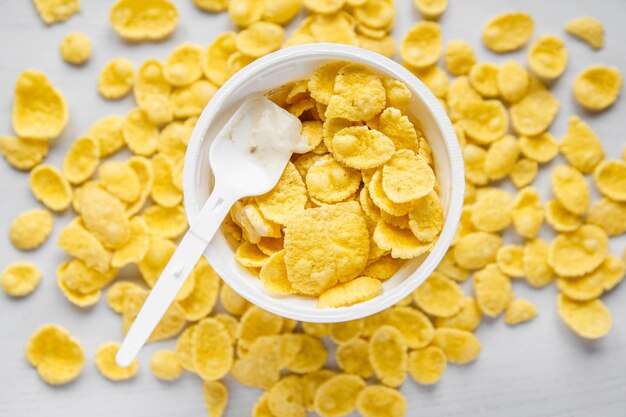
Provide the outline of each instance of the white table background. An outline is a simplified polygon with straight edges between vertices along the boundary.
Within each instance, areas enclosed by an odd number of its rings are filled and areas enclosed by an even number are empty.
[[[54,269],[65,257],[54,243],[62,226],[74,216],[69,212],[57,218],[54,233],[40,250],[23,254],[12,247],[7,236],[8,225],[19,212],[39,206],[28,189],[28,175],[14,170],[2,160],[0,166],[0,269],[17,260],[35,261],[43,273],[41,285],[31,296],[17,301],[0,293],[0,417],[65,416],[205,416],[200,380],[187,372],[180,380],[168,383],[157,380],[148,370],[149,355],[159,348],[173,348],[172,340],[148,346],[140,356],[141,371],[134,380],[114,384],[99,375],[91,359],[100,343],[121,338],[121,319],[110,311],[103,300],[92,309],[80,310],[66,301],[56,286]],[[513,283],[517,296],[529,298],[539,306],[539,316],[532,322],[511,329],[500,320],[484,320],[477,333],[484,346],[479,360],[468,366],[449,366],[439,385],[424,388],[408,380],[402,389],[409,403],[409,415],[433,417],[472,416],[626,416],[626,284],[602,298],[613,313],[614,327],[610,335],[596,342],[585,342],[571,333],[555,315],[555,286],[534,291],[522,282]],[[195,9],[190,0],[174,0],[180,11],[180,23],[174,35],[164,43],[129,45],[120,40],[107,23],[112,0],[82,0],[83,11],[64,23],[46,27],[37,16],[30,0],[0,0],[0,134],[11,134],[12,91],[16,77],[25,67],[43,70],[68,99],[71,118],[62,136],[53,145],[45,162],[59,166],[72,140],[84,133],[94,121],[108,114],[124,114],[134,105],[129,97],[119,102],[103,101],[96,92],[96,78],[104,63],[121,54],[138,65],[147,58],[164,59],[177,44],[187,40],[207,46],[218,33],[233,28],[226,14],[210,15]],[[585,114],[572,100],[571,85],[575,76],[584,66],[596,63],[616,65],[626,74],[626,0],[452,0],[441,22],[445,39],[466,38],[475,48],[479,60],[502,62],[510,57],[525,58],[525,51],[499,57],[488,52],[479,40],[482,27],[494,14],[514,10],[530,11],[536,20],[536,34],[555,33],[565,37],[570,53],[570,65],[553,90],[562,101],[561,111],[551,131],[558,138],[564,134],[570,114],[581,114],[602,139],[608,156],[619,157],[626,142],[626,101],[623,97],[612,109],[597,115]],[[51,387],[42,382],[23,357],[23,350],[29,336],[41,323],[60,323],[82,342],[88,360],[80,378],[63,387]],[[605,50],[597,51],[563,33],[563,25],[572,18],[592,14],[605,24],[607,35]],[[77,30],[86,32],[93,41],[94,52],[91,60],[85,67],[71,67],[61,60],[57,47],[66,33]],[[244,387],[229,378],[230,400],[227,416],[247,416],[261,391]],[[397,0],[398,18],[394,33],[398,40],[419,17],[409,0]],[[548,199],[549,195],[548,170],[543,169],[535,184]],[[626,238],[611,240],[612,253],[623,254]]]

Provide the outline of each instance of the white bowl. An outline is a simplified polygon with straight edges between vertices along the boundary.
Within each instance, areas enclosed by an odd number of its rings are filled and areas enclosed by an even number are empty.
[[[265,310],[290,319],[309,322],[339,322],[361,318],[376,313],[393,305],[412,293],[434,270],[446,252],[452,241],[460,218],[464,193],[464,168],[459,145],[452,126],[442,106],[429,89],[409,71],[397,63],[379,54],[355,47],[336,44],[310,44],[287,48],[258,59],[241,70],[228,80],[217,92],[203,111],[191,135],[184,163],[183,184],[185,207],[188,219],[194,219],[210,194],[212,179],[208,155],[209,146],[213,138],[232,114],[240,100],[253,93],[263,93],[291,81],[306,78],[321,65],[330,61],[342,60],[362,63],[382,75],[387,75],[403,82],[413,91],[413,97],[408,110],[430,142],[439,184],[439,193],[445,216],[445,223],[439,239],[430,253],[409,261],[391,278],[383,283],[384,292],[371,300],[347,307],[320,309],[316,307],[316,299],[299,296],[284,296],[272,295],[265,290],[260,280],[235,261],[234,252],[222,234],[218,233],[204,254],[207,260],[226,283],[247,300]]]

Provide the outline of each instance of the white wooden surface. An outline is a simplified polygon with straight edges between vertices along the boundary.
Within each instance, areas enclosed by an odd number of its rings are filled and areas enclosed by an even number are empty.
[[[0,174],[0,269],[15,260],[36,261],[43,273],[42,283],[33,295],[22,300],[13,300],[0,293],[0,417],[53,416],[204,416],[200,380],[189,374],[171,384],[159,381],[149,373],[148,362],[151,351],[173,345],[172,341],[149,346],[141,355],[141,372],[133,381],[113,384],[99,376],[91,360],[97,347],[105,341],[121,339],[120,320],[103,302],[89,310],[79,310],[65,301],[55,285],[54,269],[65,257],[54,245],[60,228],[73,216],[68,213],[58,218],[54,233],[41,249],[32,253],[16,252],[5,235],[9,224],[20,211],[38,206],[27,187],[28,175],[13,170],[2,160]],[[402,389],[409,401],[409,416],[447,417],[466,416],[626,416],[626,289],[624,284],[603,298],[614,315],[614,329],[605,339],[589,343],[574,336],[556,317],[554,287],[536,291],[517,281],[513,285],[518,296],[529,298],[539,306],[539,316],[534,322],[510,329],[500,320],[485,320],[477,333],[483,343],[483,353],[475,364],[462,367],[450,366],[439,385],[423,388],[409,381]],[[30,0],[0,0],[0,134],[11,134],[12,89],[18,72],[30,67],[44,71],[68,99],[71,117],[63,136],[55,142],[46,161],[59,167],[64,153],[73,139],[85,132],[94,121],[107,114],[123,114],[133,105],[130,99],[110,103],[99,98],[95,86],[97,74],[106,61],[122,54],[137,64],[150,57],[163,59],[174,46],[185,40],[207,45],[216,34],[232,27],[225,14],[213,16],[196,10],[189,0],[176,0],[182,18],[174,36],[161,44],[125,45],[109,27],[107,16],[113,0],[83,0],[83,11],[65,23],[47,28],[38,18]],[[553,89],[562,101],[562,109],[551,131],[558,137],[564,134],[568,115],[581,113],[602,139],[609,156],[618,157],[625,143],[626,102],[623,98],[609,111],[596,115],[587,115],[572,102],[571,84],[576,74],[587,64],[602,63],[619,66],[626,73],[626,2],[622,0],[450,0],[450,7],[441,22],[446,40],[461,38],[471,41],[480,60],[503,61],[510,57],[524,58],[525,51],[503,56],[491,55],[480,43],[480,29],[494,14],[515,9],[531,12],[536,20],[536,34],[555,33],[564,36],[562,26],[571,18],[590,14],[600,19],[607,27],[606,49],[597,52],[570,37],[565,37],[570,53],[570,66]],[[50,322],[62,324],[83,343],[88,361],[80,378],[65,387],[50,387],[41,381],[22,356],[28,335],[41,324]],[[94,57],[84,68],[67,66],[59,57],[58,46],[65,33],[76,30],[85,31],[94,42]],[[227,380],[231,397],[227,416],[247,416],[259,392]],[[394,33],[398,40],[418,17],[409,0],[397,0],[399,15]],[[549,197],[548,174],[544,169],[536,183],[545,197]],[[626,238],[612,240],[613,253],[623,254]]]

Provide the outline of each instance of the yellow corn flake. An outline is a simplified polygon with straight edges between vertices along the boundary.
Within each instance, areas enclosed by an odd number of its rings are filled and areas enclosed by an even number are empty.
[[[12,119],[14,129],[18,136],[45,140],[57,138],[66,126],[69,117],[69,113],[65,99],[61,93],[56,89],[44,74],[35,70],[29,69],[22,72],[16,79]]]
[[[558,232],[570,232],[575,230],[582,224],[582,220],[581,216],[567,210],[559,200],[553,200],[546,203],[545,214],[546,222]]]
[[[284,366],[290,371],[302,374],[318,371],[322,368],[326,362],[328,356],[328,352],[323,342],[317,338],[309,335],[295,334],[291,335],[287,334],[282,336],[284,341],[283,351],[288,350],[292,351],[291,354],[283,354]],[[291,340],[292,347],[289,345]]]
[[[388,107],[381,113],[379,121],[378,130],[390,139],[391,139],[394,144],[396,150],[402,150],[406,149],[418,153],[419,147],[418,134],[415,127],[411,122],[407,116],[403,116],[399,109],[392,107]]]
[[[462,148],[463,160],[464,158],[465,176],[470,183],[480,186],[485,185],[490,181],[485,171],[485,163],[487,155],[487,151],[479,146],[472,144],[468,144]]]
[[[98,142],[87,136],[75,140],[65,156],[62,167],[63,174],[68,181],[73,184],[79,184],[92,177],[100,161],[100,152]]]
[[[166,38],[173,32],[177,25],[179,17],[178,12],[174,4],[167,0],[119,0],[112,8],[109,16],[110,22],[114,30],[123,38],[130,41],[158,41]]]
[[[585,17],[576,18],[568,22],[565,26],[565,31],[569,34],[587,43],[595,49],[601,49],[604,45],[604,27],[600,21],[592,17],[585,16]]]
[[[501,95],[507,102],[512,103],[517,102],[525,96],[528,91],[530,82],[528,73],[518,62],[510,60],[502,64],[497,74],[498,89]]]
[[[533,183],[536,178],[538,174],[539,169],[539,165],[536,161],[526,158],[521,158],[516,162],[511,171],[510,176],[511,182],[518,188],[525,187]]]
[[[195,331],[197,324],[193,324],[186,328],[177,339],[175,349],[177,359],[181,366],[185,369],[191,372],[195,372],[195,366],[193,360],[192,350],[193,344],[193,332]]]
[[[196,265],[187,281],[192,281],[193,286],[189,293],[183,298],[179,299],[178,303],[184,312],[186,319],[190,321],[197,321],[207,316],[213,309],[216,303],[219,292],[220,278],[203,257]]]
[[[48,150],[48,142],[43,140],[29,139],[12,136],[0,136],[0,153],[6,160],[10,164],[16,169],[25,170],[29,170],[36,166],[46,157]]]
[[[435,64],[440,57],[442,52],[442,38],[440,26],[436,23],[432,22],[418,22],[411,27],[405,36],[402,41],[400,52],[403,60],[412,67],[417,68],[426,68]]]
[[[40,326],[30,337],[24,352],[27,360],[36,370],[42,380],[52,385],[58,385],[65,384],[77,378],[82,370],[85,362],[83,350],[78,340],[71,337],[67,330],[57,325],[51,324]]]
[[[378,53],[389,58],[393,57],[395,53],[395,43],[394,38],[390,35],[386,36],[381,39],[374,39],[363,35],[357,34],[357,39],[359,47],[373,51]]]
[[[330,323],[329,326],[329,334],[332,341],[339,345],[346,344],[351,342],[360,337],[364,326],[364,319],[358,319],[356,320],[348,321],[344,322]]]
[[[229,17],[237,26],[244,27],[248,26],[258,21],[262,18],[267,2],[258,0],[230,0],[228,9]]]
[[[117,268],[121,268],[131,263],[137,264],[142,261],[148,250],[150,242],[150,238],[148,232],[148,227],[145,221],[142,217],[134,217],[129,221],[130,237],[123,245],[114,251],[111,261],[111,266]]]
[[[279,334],[281,331],[283,323],[283,319],[280,317],[259,308],[259,307],[254,306],[246,310],[242,317],[238,327],[237,336],[239,340],[239,346],[244,345],[248,347],[258,338],[262,336],[269,336]]]
[[[403,264],[403,260],[394,258],[389,255],[384,255],[368,264],[362,273],[363,275],[383,281],[388,279],[392,277],[400,268]],[[370,248],[370,254],[372,252]]]
[[[537,190],[532,187],[526,187],[519,192],[515,198],[513,208],[513,224],[518,234],[528,239],[536,237],[540,230],[544,219],[544,208]]]
[[[489,264],[483,269],[477,272],[474,277],[473,286],[477,303],[482,313],[490,317],[496,317],[503,313],[513,298],[510,278],[502,273],[496,264]]]
[[[132,89],[134,78],[134,70],[132,62],[124,58],[119,57],[107,62],[101,71],[98,80],[98,91],[105,99],[115,100],[119,99],[127,95]]]
[[[531,302],[527,300],[523,299],[516,299],[511,302],[506,311],[504,320],[506,324],[510,325],[514,325],[529,321],[533,319],[537,314],[537,309],[535,305]]]
[[[357,169],[367,169],[379,167],[388,161],[392,157],[394,150],[394,145],[393,141],[382,133],[376,130],[371,130],[366,126],[358,126],[343,128],[333,136],[331,143],[332,152],[337,161],[346,166]]]
[[[499,67],[490,63],[481,63],[483,62],[473,65],[468,75],[468,78],[471,85],[483,98],[494,98],[500,95],[500,91],[498,85],[498,79]]]
[[[265,11],[264,9],[262,20],[269,22],[285,25],[296,17],[300,11],[303,3],[299,0],[289,0],[285,1],[275,0],[270,0],[265,6]]]
[[[184,158],[186,150],[186,144],[188,140],[188,135],[191,133],[189,128],[184,122],[176,121],[168,124],[161,130],[158,148],[158,152],[164,154],[170,158],[174,163]],[[207,81],[198,81],[202,83]]]
[[[586,219],[587,223],[598,226],[606,232],[608,236],[617,236],[626,233],[626,203],[614,201],[603,197],[602,199],[598,200],[591,206]]]
[[[482,36],[483,41],[488,48],[493,51],[499,53],[504,53],[513,51],[521,48],[528,42],[534,31],[534,22],[532,18],[529,14],[522,12],[509,12],[497,16],[493,18],[487,23],[483,29]]]
[[[144,257],[138,264],[139,270],[142,277],[149,286],[153,287],[170,258],[173,254],[176,248],[175,244],[169,240],[157,237],[151,237],[149,243],[149,245]]]
[[[304,0],[303,4],[305,8],[314,13],[331,14],[335,13],[341,9],[344,6],[345,0],[321,0],[323,1],[315,0]]]
[[[386,103],[386,92],[381,80],[364,65],[355,63],[348,64],[339,69],[334,85],[334,94],[329,101],[327,109],[325,113],[325,118],[334,118],[338,117],[353,121],[358,121],[369,120],[382,111]]]
[[[121,367],[116,363],[115,358],[116,355],[120,346],[119,343],[113,342],[109,342],[100,346],[96,352],[95,357],[95,363],[96,367],[102,376],[112,381],[120,381],[132,379],[136,376],[139,370],[139,364],[136,358],[128,367]]]
[[[524,276],[525,274],[523,259],[524,255],[524,247],[519,245],[505,245],[498,251],[496,259],[498,268],[507,275],[512,277],[519,278]]]
[[[209,417],[222,417],[228,403],[229,397],[228,391],[225,385],[219,381],[205,381],[203,384],[203,397]]]
[[[397,390],[380,385],[370,385],[363,389],[357,397],[356,403],[356,407],[360,415],[364,417],[383,417],[389,415],[400,417],[405,417],[407,410],[407,405],[406,400],[402,393]]]
[[[464,297],[461,308],[458,313],[450,317],[442,318],[444,317],[435,317],[435,324],[437,328],[453,328],[472,332],[477,329],[480,324],[482,318],[482,314],[474,298],[470,297]]]
[[[425,347],[430,343],[433,337],[434,331],[433,325],[428,317],[420,311],[410,306],[402,306],[391,309],[387,318],[387,322],[398,329],[402,334],[409,348],[413,349]],[[417,297],[415,292],[413,297]]]
[[[247,242],[243,242],[237,249],[235,254],[235,258],[237,262],[246,267],[258,268],[263,267],[268,260],[268,256],[261,252],[259,248],[255,245]]]
[[[570,212],[577,215],[582,215],[588,210],[590,203],[590,193],[589,188],[583,175],[576,169],[566,165],[558,165],[552,172],[552,189],[555,196],[565,209]]]
[[[496,259],[497,252],[502,245],[502,239],[496,234],[481,232],[472,232],[460,238],[454,247],[454,256],[460,267],[473,270],[482,268]]]
[[[477,358],[481,351],[481,343],[475,335],[468,331],[458,329],[441,327],[435,330],[435,335],[431,346],[440,347],[445,354],[447,361],[454,364],[465,364],[473,361]]]
[[[143,212],[142,217],[146,224],[149,234],[163,238],[174,239],[182,235],[187,229],[187,222],[185,213],[183,207],[179,205],[171,208],[156,205],[150,207]]]
[[[470,44],[462,40],[452,40],[447,43],[445,54],[445,63],[448,70],[451,74],[456,76],[467,75],[476,62],[475,54]]]
[[[467,280],[470,275],[470,271],[466,269],[459,266],[454,257],[454,253],[452,250],[448,250],[448,251],[441,261],[436,270],[437,271],[454,280],[458,282],[463,282]]]
[[[285,261],[289,280],[295,289],[305,294],[317,295],[339,282],[346,282],[356,277],[364,268],[368,258],[369,240],[365,220],[357,202],[351,202],[305,210],[300,216],[291,219],[285,230]],[[322,264],[319,259],[325,259]]]
[[[101,183],[108,192],[122,201],[126,203],[131,203],[137,200],[141,191],[141,184],[138,176],[129,164],[117,161],[107,161],[100,165],[98,169],[98,176]]]
[[[398,109],[402,112],[406,110],[413,94],[406,84],[398,80],[391,78],[384,78],[382,81],[386,94],[386,106]]]
[[[569,123],[567,132],[560,144],[560,151],[571,165],[582,173],[592,173],[595,168],[604,158],[604,150],[601,142],[589,126],[577,116],[570,116]]]
[[[434,346],[429,346],[410,352],[408,359],[408,370],[413,379],[420,384],[425,385],[432,385],[437,383],[442,376],[446,368],[447,362],[446,354],[441,348]]]
[[[558,313],[561,318],[570,329],[580,336],[587,339],[597,339],[606,335],[610,330],[612,326],[612,318],[610,312],[603,303],[599,299],[583,302],[577,302],[569,299],[562,294],[558,294],[557,303]]]
[[[336,359],[338,366],[343,372],[360,376],[362,378],[366,379],[372,376],[374,372],[369,362],[369,358],[368,354],[369,350],[369,344],[365,339],[358,338],[349,343],[343,344],[338,346],[336,352]]]
[[[334,93],[335,80],[338,74],[340,69],[344,67],[347,63],[340,61],[334,61],[317,68],[313,73],[308,83],[308,89],[312,98],[317,102],[327,106]]]
[[[164,70],[162,64],[158,61],[154,59],[150,59],[143,62],[143,64],[139,67],[134,85],[134,93],[135,99],[140,107],[145,107],[145,102],[155,96],[166,97],[170,94],[172,87],[164,77]]]
[[[227,79],[232,75],[228,65],[229,59],[237,50],[235,44],[236,34],[233,32],[224,32],[216,37],[214,41],[209,46],[204,56],[202,63],[202,68],[205,75],[210,81],[219,86],[225,83]],[[235,3],[235,0],[230,3]]]
[[[80,11],[80,0],[34,0],[33,2],[41,19],[47,24],[52,24],[64,21]]]
[[[122,126],[124,122],[124,118],[120,116],[107,116],[100,119],[93,124],[86,135],[96,141],[98,144],[100,158],[112,155],[125,145],[124,138],[122,132]]]
[[[448,5],[448,0],[414,0],[413,3],[415,7],[422,16],[426,19],[435,20],[439,18],[445,11]]]
[[[382,169],[382,188],[388,198],[395,203],[402,204],[427,196],[431,193],[435,184],[435,174],[425,159],[409,150],[404,149],[396,151],[390,160],[386,163]]]
[[[503,230],[509,226],[513,220],[513,211],[514,199],[512,195],[504,190],[493,188],[485,188],[478,196],[472,210],[471,221],[477,229],[486,232],[498,232]]]
[[[288,220],[301,214],[307,201],[307,191],[305,186],[293,163],[289,162],[275,187],[269,192],[261,196],[256,197],[256,201],[261,212],[266,219],[281,224],[285,224]]]
[[[572,232],[561,234],[554,240],[550,248],[549,255],[549,262],[559,276],[569,276],[576,277],[592,271],[598,267],[606,258],[608,254],[608,237],[604,231],[598,227],[593,225],[584,225]]]
[[[75,221],[64,228],[61,232],[58,238],[58,246],[68,254],[84,261],[87,266],[103,273],[109,270],[111,258],[111,253],[106,250],[94,235],[85,229],[81,222]]]
[[[382,220],[377,223],[373,235],[373,239],[377,246],[386,251],[391,251],[392,258],[407,259],[414,258],[431,250],[434,244],[433,242],[425,242],[418,239],[410,229],[403,229],[392,225]]]
[[[626,161],[614,159],[602,161],[596,168],[593,176],[596,187],[603,195],[612,200],[618,202],[626,202]]]
[[[151,193],[152,187],[153,187],[154,173],[150,160],[139,156],[132,156],[127,162],[128,164],[138,177],[140,185],[140,193],[138,199],[129,206],[127,210],[129,216],[134,215],[142,209],[148,197]]]
[[[492,143],[489,148],[486,155],[484,168],[486,174],[490,180],[498,180],[502,179],[511,173],[520,155],[520,146],[517,139],[511,135],[507,135],[502,138]]]
[[[523,264],[524,269],[527,282],[532,286],[536,288],[542,287],[550,283],[554,278],[554,271],[548,261],[548,255],[550,247],[546,242],[540,239],[535,239],[528,242],[524,247]]]
[[[335,417],[349,415],[356,407],[356,401],[359,393],[365,388],[366,384],[360,377],[353,375],[340,374],[332,376],[320,385],[315,392],[314,401],[314,411],[322,417]]]
[[[273,415],[289,417],[306,416],[303,387],[301,377],[294,375],[289,375],[280,380],[269,390],[267,399],[269,410]]]
[[[623,78],[620,71],[617,67],[609,67],[602,65],[594,65],[588,67],[578,74],[573,85],[573,89],[576,100],[585,108],[592,111],[601,111],[613,105],[620,93],[623,82]]]
[[[551,34],[539,36],[531,46],[528,55],[528,63],[531,70],[539,77],[546,80],[553,80],[561,76],[567,66],[568,60],[568,51],[563,40],[558,36]]]
[[[78,307],[84,308],[93,306],[99,301],[101,294],[101,290],[95,290],[91,292],[85,293],[69,288],[65,283],[62,273],[57,272],[57,284],[62,293],[67,300],[74,305]],[[66,266],[63,264],[57,269],[60,270]]]
[[[393,326],[383,325],[376,330],[372,336],[369,343],[369,356],[370,362],[377,378],[384,384],[391,387],[398,387],[403,383],[406,377],[408,364],[407,345],[400,331]]]
[[[278,24],[266,22],[257,22],[238,33],[235,39],[235,44],[238,50],[249,57],[256,58],[266,55],[280,48],[284,40],[285,33],[283,28]]]
[[[123,303],[126,293],[133,291],[142,291],[141,287],[133,282],[129,281],[117,281],[107,290],[106,299],[107,304],[115,313],[121,314],[123,310]]]
[[[128,113],[122,126],[122,131],[125,142],[131,151],[137,155],[144,156],[151,156],[157,149],[159,138],[159,132],[157,126],[150,120],[148,115],[145,110],[139,109],[134,109]]]
[[[64,37],[60,45],[60,53],[63,60],[71,64],[80,65],[88,61],[92,52],[92,47],[90,38],[83,33],[77,32],[72,32]]]
[[[0,279],[0,284],[5,293],[12,297],[23,297],[28,295],[34,291],[39,284],[41,277],[41,273],[38,268],[34,264],[27,262],[14,262],[7,266],[2,273]]]
[[[83,261],[76,259],[62,263],[57,269],[57,278],[62,282],[64,287],[82,294],[92,293],[100,290],[110,283],[115,277],[118,272],[115,268],[103,273],[88,267]]]
[[[248,301],[235,292],[232,288],[225,284],[223,284],[220,290],[219,299],[221,304],[228,313],[238,316],[244,314],[251,305]]]
[[[182,192],[174,183],[173,165],[170,159],[166,156],[162,154],[157,154],[152,159],[152,166],[154,174],[154,181],[151,193],[151,199],[161,206],[166,207],[174,207],[179,205],[182,201]]]
[[[22,213],[16,217],[9,228],[9,237],[12,243],[17,249],[24,250],[32,250],[42,245],[46,240],[52,231],[53,225],[53,218],[49,211],[41,209],[33,209]]]
[[[383,289],[380,280],[366,276],[362,276],[351,281],[333,287],[321,293],[317,303],[318,308],[335,308],[353,305],[373,298],[382,293]]]
[[[626,272],[626,262],[622,259],[612,255],[609,255],[598,268],[591,272],[582,276],[572,279],[569,277],[560,278],[557,283],[560,291],[572,300],[581,301],[585,301],[597,298],[605,291],[610,291],[623,280]]]
[[[272,254],[264,263],[259,274],[259,277],[263,283],[265,289],[272,293],[279,294],[293,294],[297,292],[292,286],[288,279],[286,266],[284,260],[285,252],[283,249]]]
[[[174,351],[160,350],[153,353],[150,359],[150,368],[152,373],[159,379],[169,381],[177,379],[182,375],[183,369],[178,360]]]
[[[191,84],[202,76],[202,71],[201,62],[203,53],[201,49],[198,45],[190,43],[182,43],[173,50],[168,56],[163,67],[163,76],[165,80],[175,87],[185,86]]]
[[[457,283],[452,280],[441,273],[433,272],[424,283],[419,286],[413,293],[413,297],[418,307],[428,314],[437,317],[449,317],[457,313],[461,307],[464,295],[462,290]]]
[[[389,214],[396,216],[402,216],[409,213],[412,207],[412,203],[394,203],[385,193],[383,187],[383,171],[379,168],[372,177],[369,183],[369,195],[376,206]]]
[[[120,200],[98,187],[88,187],[83,190],[81,206],[81,214],[86,228],[106,247],[116,249],[122,247],[128,241],[131,232],[125,206]]]
[[[554,138],[548,131],[537,136],[520,136],[519,141],[520,149],[523,155],[532,160],[542,163],[546,163],[553,159],[559,153],[559,145]]]
[[[147,343],[163,340],[174,337],[182,331],[186,323],[183,310],[177,302],[173,302],[166,311],[158,324],[148,339]],[[124,297],[122,317],[123,333],[126,334],[137,316],[141,308],[148,296],[148,291],[128,291]]]
[[[234,362],[231,372],[236,381],[244,385],[266,389],[270,389],[280,378],[280,371],[284,364],[285,359],[284,354],[284,342],[282,336],[266,336],[258,338],[250,347],[248,354],[243,358],[241,357]]]
[[[483,144],[491,143],[502,137],[508,129],[509,119],[507,112],[502,103],[496,100],[481,101],[471,102],[466,105],[463,111],[463,117],[461,120],[461,125],[468,136],[477,142]]]
[[[512,124],[515,131],[521,135],[532,136],[536,136],[545,132],[555,119],[560,107],[560,103],[557,98],[548,91],[542,88],[540,88],[528,93],[523,99],[511,106],[509,110]]]

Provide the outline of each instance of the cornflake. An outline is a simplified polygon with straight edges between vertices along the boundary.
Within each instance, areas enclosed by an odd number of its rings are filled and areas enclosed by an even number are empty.
[[[601,49],[604,45],[604,28],[601,22],[594,18],[586,16],[574,19],[568,22],[565,26],[565,31],[571,35],[585,42],[595,49]]]
[[[490,317],[497,317],[507,308],[513,297],[511,286],[510,278],[502,273],[496,264],[490,264],[475,274],[473,284],[474,291],[477,303],[482,313]]]
[[[412,67],[421,69],[429,67],[434,64],[440,58],[442,51],[442,38],[440,26],[436,23],[432,22],[418,22],[409,29],[402,42],[400,52],[403,60]]]
[[[482,36],[483,41],[488,48],[497,53],[504,53],[513,51],[519,49],[527,43],[534,31],[534,22],[532,18],[529,14],[521,12],[509,12],[497,16],[490,20],[483,29]]]
[[[63,59],[70,64],[79,65],[83,64],[89,60],[92,50],[91,40],[84,33],[72,32],[65,36],[62,41],[60,47],[60,53]]]
[[[537,309],[535,305],[529,301],[524,299],[514,299],[509,305],[505,313],[505,323],[509,325],[514,325],[529,321],[533,319],[537,314]]]
[[[0,152],[7,162],[15,168],[21,170],[30,170],[40,163],[46,157],[48,150],[48,141],[33,139],[28,139],[12,136],[0,136]]]
[[[134,74],[133,64],[129,60],[119,57],[108,62],[101,71],[98,80],[98,91],[104,98],[113,100],[122,98],[130,92],[133,86]]]
[[[383,417],[387,415],[402,417],[406,415],[407,405],[405,398],[399,391],[380,385],[370,385],[363,389],[357,397],[356,403],[356,407],[360,415],[364,417]]]
[[[597,165],[604,159],[604,150],[601,142],[589,125],[588,125],[576,115],[569,118],[567,133],[560,143],[560,150],[568,162],[576,169],[585,174],[592,173]]]
[[[575,97],[580,104],[585,108],[592,111],[601,111],[609,107],[616,101],[621,89],[623,82],[623,78],[620,71],[617,67],[609,67],[602,65],[595,65],[588,67],[579,74],[574,81],[573,88]]]
[[[578,302],[571,300],[562,294],[557,297],[558,314],[569,328],[581,337],[589,339],[597,339],[607,334],[610,330],[612,326],[612,318],[610,312],[603,303],[599,299],[583,302]]]
[[[155,41],[165,39],[173,32],[177,25],[179,17],[178,12],[174,4],[167,0],[119,0],[111,9],[109,17],[113,29],[123,38],[130,41]]]
[[[115,342],[109,342],[100,346],[97,351],[95,357],[95,361],[96,367],[101,374],[101,375],[110,380],[117,381],[127,380],[135,377],[139,369],[139,363],[135,358],[128,367],[121,367],[116,363],[115,358],[119,348],[119,344]]]
[[[65,384],[77,378],[82,370],[85,361],[83,349],[78,341],[70,336],[67,330],[57,325],[51,324],[41,326],[30,336],[25,351],[25,355],[27,360],[36,370],[42,380],[52,385],[60,385]]]
[[[583,225],[575,231],[569,233],[561,234],[552,242],[549,253],[549,262],[558,275],[576,277],[592,271],[598,267],[606,258],[608,254],[608,237],[604,231],[598,227],[593,225]]]
[[[0,279],[0,283],[5,293],[12,297],[23,297],[28,295],[34,291],[39,284],[41,278],[41,274],[37,267],[33,264],[28,262],[16,262],[7,266],[2,273]]]
[[[563,40],[555,35],[550,34],[543,35],[536,40],[531,47],[528,54],[528,62],[531,69],[538,77],[548,80],[553,80],[561,76],[567,66],[568,58],[568,51]]]
[[[429,346],[424,348],[415,350],[410,353],[408,359],[408,372],[415,381],[423,385],[431,385],[437,383],[442,376],[446,368],[447,362],[446,354],[441,348],[434,346]]]
[[[594,172],[594,181],[596,186],[603,195],[612,200],[618,202],[626,202],[626,161],[613,159],[603,161],[597,166]]]
[[[448,362],[455,364],[465,364],[473,361],[477,358],[481,351],[481,343],[475,335],[468,331],[458,329],[441,327],[435,330],[435,335],[431,346],[440,347],[445,354]]]

